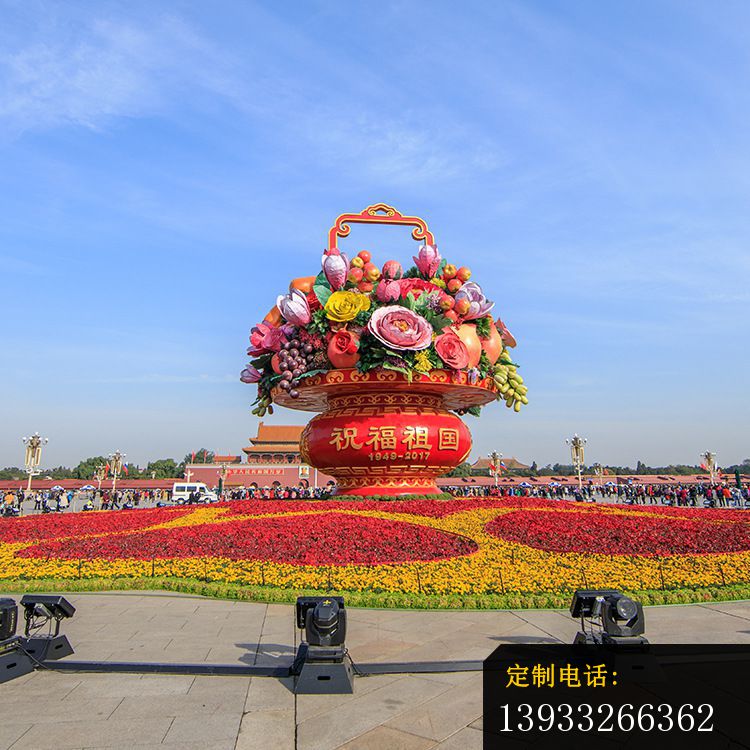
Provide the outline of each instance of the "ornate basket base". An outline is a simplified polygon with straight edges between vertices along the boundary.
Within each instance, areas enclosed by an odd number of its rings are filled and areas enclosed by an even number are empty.
[[[337,494],[370,495],[439,494],[436,480],[467,459],[472,445],[469,429],[459,417],[448,410],[459,399],[474,403],[494,400],[494,393],[485,387],[453,382],[436,373],[436,379],[412,383],[396,372],[379,372],[370,377],[353,371],[332,371],[329,380],[317,382],[299,406],[310,409],[314,400],[323,412],[312,419],[303,432],[300,443],[302,455],[306,462],[338,480]]]

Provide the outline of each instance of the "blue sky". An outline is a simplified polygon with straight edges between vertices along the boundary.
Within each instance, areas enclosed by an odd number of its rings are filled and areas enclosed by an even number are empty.
[[[21,436],[37,430],[50,437],[44,464],[64,464],[119,448],[134,462],[184,454],[201,446],[236,453],[256,430],[250,409],[254,388],[239,383],[249,327],[266,312],[291,277],[316,273],[329,226],[338,214],[383,201],[427,220],[444,255],[471,267],[520,343],[515,353],[530,391],[530,406],[517,415],[496,404],[471,423],[477,456],[494,448],[540,464],[568,460],[564,438],[575,431],[589,438],[588,460],[616,464],[691,462],[711,448],[722,465],[748,458],[747,331],[750,219],[750,6],[742,2],[518,2],[312,2],[45,2],[0,0],[0,272],[4,301],[0,329],[5,361],[0,371],[0,466],[22,462]],[[405,231],[354,229],[347,247],[372,250],[377,260],[409,259],[415,246]],[[303,423],[305,413],[281,412],[272,421]]]

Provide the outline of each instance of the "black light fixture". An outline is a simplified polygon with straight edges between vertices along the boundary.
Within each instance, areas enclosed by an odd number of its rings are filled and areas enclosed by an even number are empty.
[[[571,616],[581,620],[581,630],[575,635],[574,644],[597,645],[601,644],[624,647],[639,647],[649,644],[643,636],[645,629],[645,619],[641,604],[614,589],[580,589],[575,592],[570,607]]]
[[[59,633],[61,620],[72,617],[76,611],[74,606],[62,596],[56,595],[49,595],[27,594],[22,597],[21,605],[24,609],[25,629],[24,648],[29,655],[38,662],[50,660],[55,660],[74,654],[73,650],[66,636]],[[43,632],[46,627],[47,633]]]
[[[329,694],[353,692],[353,678],[351,665],[345,645],[346,629],[346,611],[343,597],[335,596],[307,596],[296,599],[296,623],[298,628],[304,631],[304,638],[300,644],[292,671],[295,675],[295,693]]]
[[[3,597],[0,601],[0,684],[34,671],[34,664],[32,660],[23,648],[22,639],[16,635],[18,610],[15,600]]]

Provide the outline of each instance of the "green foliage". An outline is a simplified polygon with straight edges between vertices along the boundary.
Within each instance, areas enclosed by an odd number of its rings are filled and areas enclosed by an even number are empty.
[[[277,603],[293,603],[298,596],[328,594],[345,596],[347,607],[386,608],[432,610],[487,610],[568,608],[573,590],[561,589],[555,591],[473,594],[413,593],[282,588],[187,578],[147,577],[53,579],[8,579],[0,581],[0,592],[8,594],[20,594],[32,592],[63,592],[143,590],[170,591],[221,599]],[[690,588],[633,590],[623,592],[645,605],[654,605],[734,601],[750,599],[750,587],[747,583],[727,586],[711,586]]]
[[[480,318],[474,321],[476,328],[476,333],[480,339],[485,339],[489,338],[491,330],[490,325],[491,327],[492,320],[491,316],[485,316],[487,317]]]
[[[186,465],[192,463],[212,463],[214,459],[215,453],[204,448],[201,448],[194,453],[195,458],[193,460],[193,454],[191,453],[186,454],[179,466],[179,467],[183,472]]]
[[[311,321],[307,326],[307,330],[315,334],[323,336],[328,332],[328,322],[326,316],[325,310],[321,309],[311,313]]]
[[[0,470],[0,479],[5,480],[21,480],[27,476],[24,469],[17,467],[7,467]]]
[[[482,379],[489,377],[494,371],[493,366],[483,349],[480,355],[480,359],[478,364],[478,368],[480,375]]]
[[[317,276],[313,284],[313,290],[322,307],[324,307],[332,293],[332,289],[322,270]]]
[[[155,479],[160,479],[176,477],[180,474],[180,470],[176,461],[171,458],[165,458],[154,461],[148,463],[143,473],[147,478],[151,478],[153,472]]]
[[[472,475],[472,468],[471,464],[467,462],[463,462],[456,467],[445,476],[452,477],[468,477]]]
[[[98,465],[102,465],[106,466],[108,459],[103,456],[96,456],[82,460],[72,471],[73,477],[79,479],[92,480],[96,471]]]

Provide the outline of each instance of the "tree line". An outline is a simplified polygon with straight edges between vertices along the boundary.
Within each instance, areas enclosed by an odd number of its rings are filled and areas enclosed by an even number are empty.
[[[127,465],[127,471],[123,470],[120,475],[121,478],[139,479],[155,479],[178,478],[183,477],[187,464],[194,463],[212,463],[215,453],[202,447],[200,450],[186,454],[184,458],[178,463],[174,458],[163,458],[148,462],[145,467],[129,463]],[[73,468],[63,466],[41,469],[37,476],[55,479],[68,479],[93,480],[98,467],[102,466],[106,467],[109,462],[108,456],[94,456],[82,460]],[[0,470],[0,480],[19,480],[27,476],[25,470],[20,467],[7,467]]]
[[[685,465],[681,464],[664,466],[650,466],[639,460],[634,468],[627,466],[603,466],[604,475],[614,476],[623,475],[657,475],[684,476],[702,474],[706,474],[706,470],[698,465]],[[577,472],[572,464],[548,464],[540,468],[534,461],[529,469],[514,469],[502,470],[502,476],[574,476]],[[453,477],[480,476],[489,476],[492,472],[487,468],[474,468],[469,462],[464,462],[447,475]],[[737,464],[721,467],[722,473],[727,474],[734,473],[737,469],[742,473],[750,473],[750,457]],[[585,466],[582,470],[584,474],[593,474],[593,466]]]

